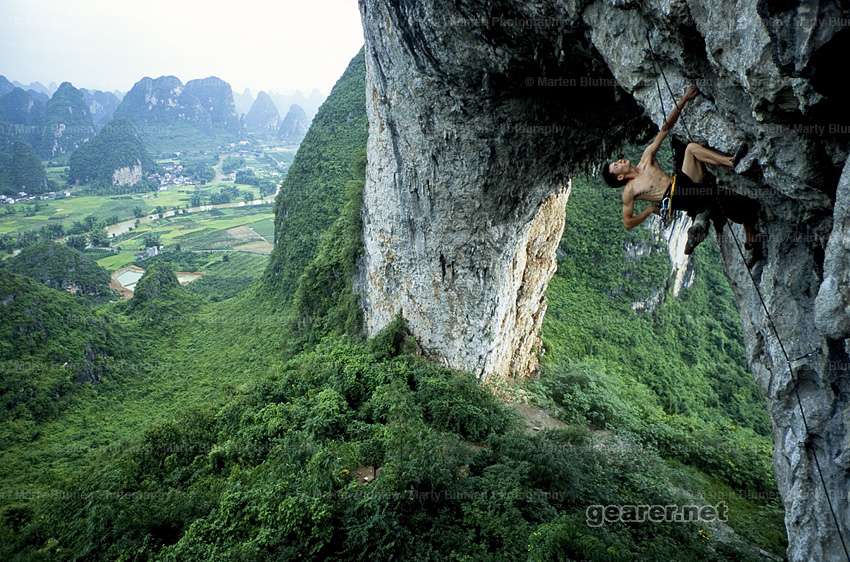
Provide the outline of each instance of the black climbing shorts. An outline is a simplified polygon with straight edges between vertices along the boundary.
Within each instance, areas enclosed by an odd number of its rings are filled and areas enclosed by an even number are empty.
[[[697,183],[681,170],[681,159],[677,163],[676,178],[676,189],[671,201],[671,206],[674,211],[684,211],[692,218],[706,210],[712,210],[712,218],[722,220],[727,218],[733,222],[740,224],[757,222],[759,210],[759,202],[726,189],[717,187],[713,176],[705,172],[703,182]]]
[[[675,191],[671,200],[671,206],[674,211],[685,211],[689,216],[693,217],[702,212],[715,206],[717,202],[717,192],[712,184],[708,184],[696,183],[686,174],[679,169],[676,174],[676,182]]]

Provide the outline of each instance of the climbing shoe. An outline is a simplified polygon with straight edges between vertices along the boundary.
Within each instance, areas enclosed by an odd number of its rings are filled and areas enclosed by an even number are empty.
[[[737,168],[738,165],[743,158],[748,154],[749,148],[748,144],[745,142],[740,145],[740,146],[733,156],[732,165],[733,168]]]

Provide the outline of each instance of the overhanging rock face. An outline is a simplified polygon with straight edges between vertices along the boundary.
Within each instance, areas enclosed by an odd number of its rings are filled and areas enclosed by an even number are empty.
[[[790,560],[842,560],[845,556],[814,463],[816,451],[843,536],[850,538],[850,356],[846,341],[850,333],[850,258],[850,171],[844,171],[850,137],[850,115],[843,90],[844,56],[850,46],[850,19],[842,2],[775,3],[758,0],[700,0],[642,3],[627,1],[510,1],[360,0],[367,47],[367,99],[370,127],[364,218],[365,255],[361,287],[368,329],[374,333],[398,313],[403,314],[428,355],[449,365],[485,376],[533,372],[538,329],[545,309],[544,292],[550,276],[568,194],[567,179],[580,163],[609,152],[614,144],[646,132],[647,118],[658,124],[664,116],[655,83],[659,79],[668,112],[673,103],[647,49],[647,32],[661,67],[677,96],[692,82],[704,93],[689,106],[675,136],[732,153],[743,140],[752,147],[737,174],[719,174],[718,182],[762,202],[762,230],[767,236],[766,257],[753,272],[790,358],[807,355],[787,370],[782,347],[769,323],[727,226],[721,234],[721,250],[742,316],[750,366],[767,397],[774,426],[775,468],[785,506]],[[812,435],[806,434],[794,391],[799,391]]]
[[[531,373],[535,368],[539,329],[545,309],[544,291],[555,269],[555,253],[564,225],[564,209],[568,196],[568,178],[577,164],[604,150],[599,138],[611,128],[629,135],[646,130],[647,122],[632,99],[614,87],[612,75],[563,7],[519,7],[494,28],[480,10],[489,3],[471,3],[466,11],[440,2],[361,2],[366,37],[369,158],[364,203],[365,254],[362,289],[366,322],[370,333],[378,331],[397,314],[403,314],[426,353],[448,365],[484,376]],[[575,76],[595,79],[606,87],[558,87],[551,84],[567,70]],[[532,30],[513,18],[546,18],[555,28]]]

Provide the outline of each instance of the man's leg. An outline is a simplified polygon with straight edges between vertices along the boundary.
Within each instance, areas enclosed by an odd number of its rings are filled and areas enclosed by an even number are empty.
[[[704,164],[717,165],[729,168],[733,167],[733,157],[726,156],[720,153],[702,146],[696,143],[689,143],[686,147],[682,167],[682,171],[686,174],[696,183],[701,183],[704,176]]]
[[[677,179],[676,190],[672,198],[673,210],[685,210],[692,219],[692,223],[688,230],[688,237],[684,252],[688,255],[708,236],[708,223],[713,213],[714,203],[711,198],[701,193],[703,187],[692,179],[684,170],[684,165],[681,174]]]
[[[717,165],[732,168],[734,159],[695,143],[689,143],[685,149],[681,170],[692,182],[701,186],[703,182],[705,173],[705,165]],[[708,236],[708,220],[712,217],[715,205],[713,201],[706,201],[707,206],[694,217],[693,223],[688,232],[688,239],[685,249],[685,254],[691,254],[698,245]],[[707,199],[712,198],[708,194]]]

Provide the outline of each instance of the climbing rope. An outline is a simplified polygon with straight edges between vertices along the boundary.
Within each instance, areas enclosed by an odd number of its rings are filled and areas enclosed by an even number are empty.
[[[672,200],[676,177],[674,173],[669,190],[670,195],[662,198],[659,214],[661,218],[662,227],[666,228],[669,224],[672,218],[673,213],[672,204]],[[662,115],[667,115],[658,79],[656,77],[655,82],[658,97],[661,105]],[[672,137],[668,137],[668,142],[672,153],[674,153],[672,142]]]
[[[817,349],[793,359],[789,356],[754,276],[743,252],[741,245],[729,219],[727,218],[724,226],[728,226],[738,251],[744,264],[771,328],[783,354],[793,384],[794,394],[800,413],[807,439],[811,434],[802,401],[799,392],[799,383],[794,372],[793,363],[817,353]],[[850,562],[850,554],[833,506],[814,444],[812,444],[811,450],[820,482],[846,558]],[[646,39],[652,61],[657,71],[661,76],[671,97],[675,104],[675,97],[664,72],[657,60],[651,43],[649,30],[646,31]],[[683,115],[684,107],[680,114],[680,118],[687,135],[689,142],[693,142],[691,134]],[[656,86],[662,111],[666,114],[659,84],[656,77]]]
[[[649,30],[646,31],[646,41],[649,48],[650,56],[657,71],[661,76],[665,84],[667,90],[673,102],[674,106],[676,105],[675,96],[665,74],[658,61],[651,43]],[[688,137],[689,142],[693,142],[691,133],[688,127],[682,111],[680,114],[680,119]],[[664,116],[668,115],[664,109],[663,99],[660,93],[660,88],[658,84],[658,80],[656,77],[656,86],[659,91],[659,99]]]
[[[663,228],[666,228],[672,220],[673,214],[672,201],[674,194],[676,183],[676,175],[674,172],[669,190],[669,196],[663,197],[659,211]],[[646,39],[656,71],[660,73],[664,76],[664,80],[674,106],[678,107],[670,86],[660,68],[654,54],[652,47],[648,30],[647,29]],[[663,117],[667,115],[658,79],[656,76],[655,83]],[[672,141],[672,136],[668,136],[668,142],[675,161],[675,152]],[[690,139],[690,133],[680,111],[680,117]]]
[[[792,363],[812,355],[818,351],[810,352],[794,359],[789,358],[788,354],[756,281],[752,273],[751,267],[747,263],[738,238],[728,219],[725,219],[741,258],[744,263],[754,288],[779,345],[784,358],[793,383],[793,387],[796,400],[807,437],[811,434],[799,392],[799,383],[795,376]],[[814,459],[817,472],[833,519],[837,530],[840,541],[846,557],[850,562],[850,555],[833,506],[825,481],[817,453],[812,444],[812,455]]]

